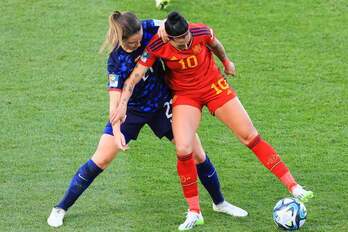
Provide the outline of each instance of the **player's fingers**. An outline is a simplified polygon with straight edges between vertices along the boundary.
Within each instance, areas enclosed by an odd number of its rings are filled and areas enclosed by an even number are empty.
[[[123,150],[121,142],[119,138],[115,135],[115,143],[117,148],[121,150]]]
[[[232,74],[231,70],[227,69],[224,70],[224,71],[226,75],[232,75]]]
[[[168,34],[166,33],[164,24],[165,23],[161,24],[159,28],[157,33],[160,38],[161,38],[164,43],[168,42],[169,41]]]
[[[120,133],[120,137],[122,148],[120,148],[124,151],[128,149],[128,144],[126,142],[125,136],[124,135],[121,131]]]
[[[112,126],[113,125],[118,121],[114,120],[116,119],[115,116],[112,116],[109,120]]]
[[[120,120],[117,119],[118,117],[117,113],[116,113],[112,115],[110,119],[111,124],[114,125],[116,123],[118,123],[116,122]]]
[[[126,119],[126,116],[120,116],[120,119],[121,123],[124,123]]]
[[[122,116],[120,112],[121,111],[117,111],[113,117],[112,119],[114,123],[115,123],[121,120],[122,122],[121,118],[122,120]]]
[[[225,74],[228,76],[235,76],[235,73],[229,72]]]
[[[128,149],[128,145],[126,143],[125,145],[121,145],[120,148],[122,151],[126,151]]]
[[[126,145],[126,141],[124,136],[122,132],[121,135],[121,142],[124,147]]]
[[[164,43],[168,42],[169,39],[167,34],[165,32],[161,31],[159,31],[158,34],[160,38],[161,38]]]
[[[126,144],[126,142],[124,138],[123,137],[122,146],[122,150],[124,151],[128,149],[128,147],[129,149],[128,144]]]
[[[112,112],[110,112],[109,117],[110,122],[115,118],[116,112],[114,111]]]

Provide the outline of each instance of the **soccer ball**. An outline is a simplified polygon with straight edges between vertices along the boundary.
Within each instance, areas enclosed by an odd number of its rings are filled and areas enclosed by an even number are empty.
[[[164,9],[169,5],[170,1],[171,0],[155,0],[155,3],[157,8],[162,10],[163,9]]]
[[[303,203],[294,198],[286,198],[279,200],[276,204],[273,210],[273,219],[277,226],[285,230],[296,230],[303,226],[305,222],[307,215],[307,211]]]

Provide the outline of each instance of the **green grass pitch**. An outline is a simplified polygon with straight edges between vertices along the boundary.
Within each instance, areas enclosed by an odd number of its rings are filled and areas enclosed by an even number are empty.
[[[230,57],[236,63],[238,76],[228,81],[234,87],[260,133],[276,148],[299,182],[314,191],[316,197],[307,204],[308,219],[301,231],[348,231],[348,144],[348,62],[348,4],[346,0],[252,0],[206,0],[196,1],[174,0],[165,12],[157,10],[154,1],[79,0],[75,1],[59,0],[1,0],[0,6],[0,231],[54,231],[45,222],[52,207],[62,196],[77,168],[88,159],[94,151],[107,119],[108,100],[105,71],[106,55],[99,55],[98,51],[108,26],[107,17],[112,10],[133,11],[141,18],[164,18],[169,10],[178,10],[193,22],[204,22],[213,28],[216,35],[223,43]],[[65,220],[65,226],[55,231],[175,231],[184,218],[186,207],[177,178],[174,147],[166,141],[156,139],[147,126],[128,151],[120,154],[112,164],[93,184],[70,210]],[[245,220],[214,213],[208,195],[201,187],[201,204],[206,223],[193,231],[277,231],[272,219],[272,209],[277,200],[289,194],[277,180],[260,165],[252,153],[238,142],[228,130],[205,110],[199,132],[205,148],[217,168],[226,199],[248,210],[250,215]]]

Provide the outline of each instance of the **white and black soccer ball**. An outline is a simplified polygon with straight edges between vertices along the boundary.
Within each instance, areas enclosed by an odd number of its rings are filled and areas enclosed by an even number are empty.
[[[283,198],[277,202],[273,210],[273,219],[277,226],[285,230],[297,230],[301,227],[302,227],[305,222],[307,215],[307,211],[303,203],[298,200],[294,198]]]

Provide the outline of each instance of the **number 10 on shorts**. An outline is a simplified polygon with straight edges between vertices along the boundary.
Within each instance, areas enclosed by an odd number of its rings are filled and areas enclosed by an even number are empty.
[[[222,78],[217,81],[217,82],[212,84],[211,87],[213,89],[216,91],[216,95],[217,95],[223,92],[223,90],[225,90],[229,88],[229,85],[227,81],[225,80],[227,79]]]

